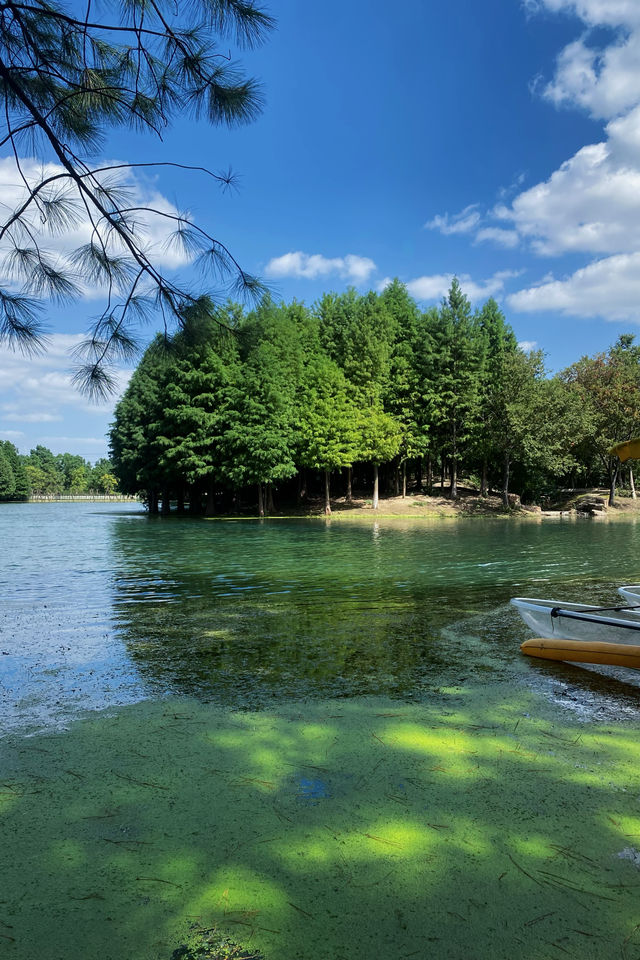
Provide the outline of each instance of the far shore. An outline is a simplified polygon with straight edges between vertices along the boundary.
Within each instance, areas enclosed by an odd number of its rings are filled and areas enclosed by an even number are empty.
[[[633,499],[627,495],[618,495],[613,507],[607,507],[608,490],[603,488],[580,489],[563,491],[556,500],[543,506],[521,504],[518,497],[512,497],[513,505],[507,509],[498,493],[481,498],[477,490],[470,487],[459,487],[459,497],[454,501],[445,494],[435,493],[431,495],[410,493],[405,496],[381,497],[377,510],[373,509],[371,499],[355,495],[350,502],[343,497],[331,500],[331,514],[325,514],[323,500],[318,498],[303,506],[269,512],[264,518],[257,518],[253,511],[240,514],[217,514],[206,518],[215,520],[248,519],[293,519],[302,518],[359,521],[368,521],[385,519],[420,520],[447,520],[473,517],[543,521],[563,519],[608,519],[631,518],[640,512],[640,499]],[[602,501],[601,508],[592,514],[583,512],[580,508],[585,501]]]
[[[324,500],[320,498],[307,501],[304,505],[292,505],[266,513],[263,518],[256,517],[256,511],[247,504],[242,511],[207,515],[205,519],[215,520],[278,519],[323,519],[355,521],[367,521],[387,519],[418,520],[447,520],[474,517],[541,521],[563,519],[592,519],[596,520],[631,519],[640,513],[640,499],[633,499],[626,490],[617,494],[614,506],[608,507],[608,490],[604,488],[588,488],[560,491],[555,499],[543,505],[521,504],[518,495],[510,495],[511,507],[505,508],[501,495],[493,493],[483,498],[472,486],[460,486],[458,499],[452,500],[446,492],[438,493],[437,486],[431,495],[412,492],[404,496],[381,497],[377,509],[373,509],[372,500],[361,495],[354,496],[349,502],[345,497],[331,499],[331,514],[325,514]],[[77,494],[57,496],[38,495],[29,498],[28,503],[143,503],[138,497],[121,494]],[[583,509],[587,503],[596,502],[596,509],[588,512]]]

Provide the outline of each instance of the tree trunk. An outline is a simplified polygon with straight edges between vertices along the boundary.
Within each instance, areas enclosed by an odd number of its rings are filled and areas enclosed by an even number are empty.
[[[164,517],[170,513],[170,499],[168,490],[164,487],[161,494],[161,513]]]
[[[373,492],[372,507],[375,511],[378,509],[379,495],[379,475],[378,464],[373,464],[373,471],[374,475]]]
[[[402,498],[405,499],[407,492],[407,477],[406,460],[404,460],[402,464]]]
[[[433,463],[431,453],[430,451],[427,456],[427,493],[431,496],[433,489]]]
[[[148,493],[148,509],[150,515],[158,515],[158,497],[156,489],[151,489]]]
[[[457,478],[457,461],[452,456],[450,463],[450,495],[451,499],[458,499]]]
[[[330,471],[326,469],[325,471],[325,515],[327,516],[331,514],[330,495]]]
[[[441,456],[441,478],[440,482],[441,488],[441,495],[444,495],[445,473],[445,457],[443,453]]]
[[[206,496],[205,513],[206,516],[213,516],[215,512],[214,481],[213,478],[207,486]]]
[[[482,466],[481,485],[480,495],[482,498],[486,498],[488,494],[487,473],[487,459],[485,455],[482,462]]]
[[[347,478],[346,503],[352,503],[352,467],[347,467]]]
[[[457,457],[457,425],[454,419],[452,426],[452,454],[450,460],[450,468],[451,472],[450,483],[450,495],[451,499],[457,499],[458,495],[457,484],[457,472],[458,468]]]
[[[177,513],[181,515],[185,513],[185,493],[184,486],[180,485],[177,496]]]
[[[416,478],[417,490],[419,494],[421,492],[422,482],[422,476],[423,464],[422,457],[417,458],[416,474]]]
[[[189,514],[199,514],[201,511],[201,492],[198,485],[192,485],[190,489],[189,498]]]
[[[302,468],[298,475],[298,484],[297,501],[299,505],[306,497],[306,469]]]
[[[506,452],[504,455],[503,468],[502,502],[505,508],[509,508],[509,490],[510,468],[510,460],[509,456]]]
[[[268,482],[266,486],[266,497],[267,503],[266,508],[268,513],[272,513],[276,511],[275,510],[273,495],[273,487],[272,482]]]
[[[635,487],[633,469],[631,466],[629,469],[629,477],[631,492],[632,499],[637,499],[636,491]]]
[[[263,491],[262,484],[258,482],[258,513],[259,517],[263,518],[265,514],[264,508]]]
[[[398,462],[394,460],[393,473],[393,486],[394,496],[399,496],[400,492],[399,466]]]
[[[615,503],[616,491],[616,485],[618,476],[619,464],[619,460],[610,475],[610,486],[608,504],[611,508]]]

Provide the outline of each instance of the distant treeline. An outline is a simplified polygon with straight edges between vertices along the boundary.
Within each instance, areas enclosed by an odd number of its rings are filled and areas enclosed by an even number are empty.
[[[584,486],[607,483],[615,494],[617,461],[606,453],[611,444],[640,432],[640,351],[631,335],[623,335],[607,353],[581,359],[555,377],[546,375],[542,351],[524,352],[493,298],[474,312],[455,279],[441,306],[422,311],[397,279],[382,292],[326,294],[314,305],[276,303],[267,298],[248,315],[234,303],[214,311],[210,302],[202,300],[184,313],[182,329],[170,341],[159,336],[146,351],[117,409],[110,437],[112,462],[122,492],[144,496],[152,512],[174,500],[195,510],[239,509],[257,503],[260,514],[272,507],[275,491],[281,502],[323,494],[329,512],[330,484],[349,500],[354,486],[368,490],[376,507],[380,469],[388,493],[405,491],[408,483],[429,493],[436,477],[446,480],[450,497],[457,497],[459,476],[474,477],[482,496],[499,489],[506,506],[512,489],[531,502],[558,486]]]
[[[117,482],[111,462],[105,458],[98,460],[94,466],[80,456],[67,453],[55,455],[47,448],[39,445],[26,456],[20,454],[15,446],[9,441],[0,442],[0,501],[28,500],[31,495],[50,496],[77,494],[112,494],[117,492]]]

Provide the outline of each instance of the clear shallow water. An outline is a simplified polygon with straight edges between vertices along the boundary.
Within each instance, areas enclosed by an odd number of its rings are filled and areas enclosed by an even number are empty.
[[[377,694],[424,700],[440,686],[471,679],[492,682],[501,678],[534,685],[580,713],[635,714],[639,694],[633,674],[609,667],[595,672],[567,666],[525,661],[518,645],[529,634],[507,602],[515,594],[614,603],[618,584],[640,581],[640,527],[637,523],[484,521],[363,523],[281,520],[264,522],[148,518],[135,504],[46,504],[0,505],[0,704],[3,727],[34,729],[67,721],[78,712],[176,692],[238,707],[259,707],[279,699]]]

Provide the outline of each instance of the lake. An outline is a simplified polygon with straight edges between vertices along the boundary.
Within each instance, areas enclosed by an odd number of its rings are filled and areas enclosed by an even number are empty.
[[[636,715],[637,682],[631,673],[604,667],[596,671],[523,659],[518,644],[530,634],[507,602],[516,595],[602,603],[615,602],[617,585],[640,581],[640,525],[632,521],[413,520],[366,519],[235,521],[148,517],[137,504],[41,503],[0,505],[2,606],[0,611],[1,701],[4,729],[31,731],[66,724],[81,712],[179,693],[233,708],[258,709],[285,700],[381,695],[421,702],[441,686],[464,678],[486,680],[510,678],[517,684],[532,685],[588,716]]]

